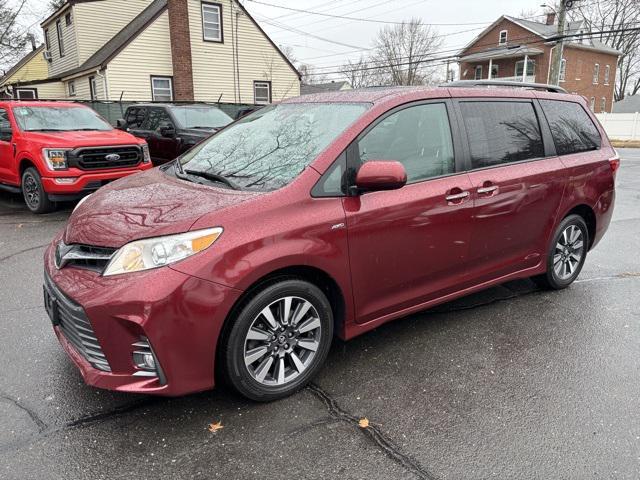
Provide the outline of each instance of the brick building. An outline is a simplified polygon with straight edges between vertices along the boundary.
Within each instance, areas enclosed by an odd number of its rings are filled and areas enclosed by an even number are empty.
[[[535,22],[503,15],[486,29],[468,45],[463,49],[459,56],[460,80],[484,79],[495,79],[545,83],[549,83],[550,67],[552,52],[555,47],[552,38],[558,33],[554,14],[548,14],[546,23]],[[589,99],[592,109],[596,112],[610,112],[613,104],[616,69],[620,52],[607,46],[594,38],[578,36],[564,40],[563,59],[560,75],[560,85],[570,92],[582,95]],[[588,33],[581,21],[567,23],[565,33],[570,35]]]

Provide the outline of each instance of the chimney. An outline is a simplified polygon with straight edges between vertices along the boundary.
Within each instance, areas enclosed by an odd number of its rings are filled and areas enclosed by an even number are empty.
[[[194,93],[192,69],[192,60],[189,23],[188,6],[188,0],[168,0],[168,7],[171,49],[173,69],[173,78],[174,100],[179,101],[194,101]]]
[[[546,16],[546,24],[549,25],[554,25],[555,23],[555,16],[556,16],[555,12],[548,12]]]
[[[27,35],[27,37],[30,41],[31,43],[32,49],[34,52],[37,48],[35,37],[34,35],[30,33],[30,34]]]

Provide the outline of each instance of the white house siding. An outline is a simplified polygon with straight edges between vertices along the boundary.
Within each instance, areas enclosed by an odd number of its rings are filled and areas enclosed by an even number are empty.
[[[201,0],[189,0],[189,14],[192,55],[194,90],[195,101],[216,101],[222,93],[222,102],[254,103],[253,84],[254,80],[268,80],[272,82],[272,100],[276,101],[300,94],[300,83],[297,75],[268,40],[243,12],[238,16],[237,39],[239,81],[240,85],[239,92],[234,91],[234,71],[233,50],[235,18],[232,26],[232,8],[230,0],[219,0],[222,7],[224,43],[203,41]],[[233,5],[233,17],[238,12],[242,12],[237,5]]]
[[[58,74],[76,67],[79,65],[77,44],[75,31],[76,25],[75,12],[73,8],[64,11],[57,17],[42,27],[47,31],[50,50],[49,50],[53,61],[49,62],[48,69],[49,77],[54,77]],[[65,56],[61,58],[57,35],[56,20],[60,19]],[[65,15],[71,11],[72,19],[72,25],[66,26]]]
[[[91,100],[91,96],[89,80],[91,76],[96,76],[96,100],[106,100],[105,91],[103,85],[103,80],[100,75],[105,75],[104,71],[99,75],[95,72],[74,78],[70,80],[65,80],[64,84],[65,86],[65,97],[74,100]],[[69,81],[75,81],[75,89],[76,95],[72,97],[68,96],[68,85]]]
[[[169,27],[168,11],[165,11],[137,37],[131,42],[109,63],[107,71],[110,100],[118,100],[122,94],[122,100],[151,101],[151,76],[173,76]]]
[[[78,3],[73,6],[76,19],[76,26],[79,46],[78,53],[80,64],[85,61],[128,24],[148,6],[152,0],[110,0]]]
[[[43,100],[57,100],[66,98],[62,82],[57,81],[55,82],[47,82],[24,86],[23,88],[36,89],[37,93],[38,99]]]

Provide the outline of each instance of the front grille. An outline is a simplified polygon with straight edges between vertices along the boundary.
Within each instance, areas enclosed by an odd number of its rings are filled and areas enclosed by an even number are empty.
[[[68,265],[83,269],[95,271],[99,273],[103,272],[116,250],[112,248],[99,247],[75,244],[73,245],[66,245],[64,242],[60,241],[55,250],[55,263],[57,268],[60,269]]]
[[[49,277],[45,273],[45,292],[54,300],[57,307],[58,317],[58,325],[63,335],[80,355],[84,358],[95,368],[107,372],[111,372],[110,366],[102,350],[91,325],[82,307],[66,296],[55,286]]]
[[[107,147],[93,147],[81,148],[70,152],[68,159],[70,165],[85,170],[107,169],[132,167],[137,165],[143,160],[143,153],[139,146],[131,145],[133,146]]]

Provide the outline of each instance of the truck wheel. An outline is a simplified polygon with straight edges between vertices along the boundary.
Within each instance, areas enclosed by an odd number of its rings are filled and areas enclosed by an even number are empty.
[[[43,187],[40,175],[35,168],[29,167],[24,172],[22,176],[22,191],[25,202],[30,211],[37,214],[42,214],[50,212],[55,208],[55,204],[49,200],[48,196]]]

